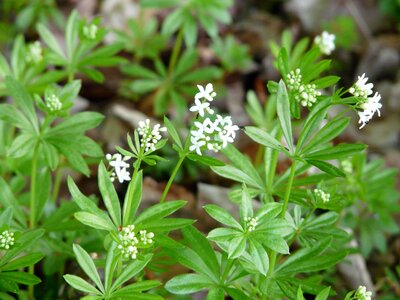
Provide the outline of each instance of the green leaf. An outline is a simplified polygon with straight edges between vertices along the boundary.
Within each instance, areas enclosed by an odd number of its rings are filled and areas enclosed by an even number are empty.
[[[316,296],[315,300],[324,300],[328,299],[330,293],[330,289],[332,288],[328,287],[324,289]]]
[[[245,133],[253,140],[258,143],[262,145],[279,151],[280,152],[286,152],[284,148],[280,143],[280,142],[276,140],[273,136],[261,129],[256,127],[251,126],[247,126],[246,128],[245,126]]]
[[[3,206],[4,207],[12,207],[13,211],[13,214],[17,221],[22,225],[26,226],[26,217],[23,211],[19,205],[19,204],[6,181],[1,177],[0,178],[0,202]]]
[[[104,117],[102,114],[94,112],[82,112],[74,115],[66,119],[65,121],[51,129],[46,135],[48,137],[54,137],[60,135],[64,135],[82,133],[88,130],[96,127],[103,121]]]
[[[232,259],[240,257],[242,255],[246,248],[246,238],[243,236],[233,238],[229,243],[228,250],[228,257]]]
[[[24,131],[34,133],[34,129],[30,122],[25,116],[25,115],[18,110],[13,106],[9,104],[0,104],[0,119],[17,127],[23,130]]]
[[[316,134],[306,146],[304,149],[304,153],[312,151],[312,149],[316,146],[321,145],[327,142],[332,140],[341,134],[345,129],[348,125],[350,121],[350,118],[338,118],[330,120],[321,130],[319,130]]]
[[[208,156],[201,156],[194,153],[189,153],[187,156],[187,158],[195,162],[198,162],[206,166],[224,166],[225,164],[221,161],[215,158]]]
[[[57,149],[51,144],[44,141],[39,145],[41,145],[44,157],[47,164],[53,172],[54,171],[55,171],[59,163],[59,155]]]
[[[16,270],[30,266],[35,264],[39,261],[44,257],[44,253],[31,253],[15,259],[11,261],[4,266],[2,267],[2,271],[5,271]]]
[[[9,226],[10,226],[12,219],[13,215],[13,211],[12,207],[7,207],[9,208],[5,208],[4,211],[1,212],[0,217],[0,227]]]
[[[161,284],[159,281],[153,280],[145,280],[132,284],[128,285],[124,287],[118,289],[112,293],[113,298],[114,297],[119,297],[122,299],[127,299],[127,297],[133,297],[132,299],[156,300],[161,300],[165,299],[160,296],[151,294],[137,294],[145,290],[153,289]]]
[[[168,131],[169,136],[171,136],[171,137],[177,146],[181,149],[183,149],[183,146],[181,140],[177,131],[174,126],[169,119],[165,116],[164,117],[164,124],[166,127]]]
[[[10,249],[5,253],[3,257],[0,258],[0,268],[7,264],[9,261],[15,257],[17,257],[20,253],[25,252],[41,237],[42,237],[45,231],[42,229],[35,229],[37,230],[33,230],[25,231],[18,239],[18,243],[17,243]]]
[[[213,283],[210,282],[207,277],[199,274],[183,274],[174,277],[166,283],[165,287],[168,292],[175,294],[187,294],[194,293],[199,291],[213,286]]]
[[[0,281],[7,280],[13,281],[20,284],[27,285],[35,285],[41,282],[40,278],[34,275],[28,273],[22,272],[3,272],[1,273],[0,274]]]
[[[366,145],[362,144],[347,144],[341,143],[343,144],[338,144],[337,146],[326,148],[312,152],[307,153],[304,158],[307,160],[329,160],[342,158],[346,158],[356,154],[360,152],[366,148]]]
[[[213,288],[211,289],[210,289],[207,295],[206,300],[224,300],[225,298],[225,293],[223,289],[221,288]]]
[[[37,186],[36,191],[35,197],[36,205],[36,213],[35,220],[39,220],[43,213],[46,204],[50,198],[51,188],[51,175],[49,170],[45,168],[45,169],[42,170],[38,172],[38,176],[37,180],[41,183]]]
[[[164,219],[146,222],[146,227],[145,225],[146,230],[154,232],[167,232],[183,228],[194,223],[195,221],[190,219],[176,218],[168,218]]]
[[[265,238],[265,239],[263,242],[264,245],[269,248],[277,252],[277,253],[288,254],[289,254],[289,249],[288,245],[285,240],[285,239],[278,235],[270,234]]]
[[[217,276],[220,274],[220,269],[218,261],[214,251],[211,246],[208,240],[196,229],[192,226],[188,226],[182,230],[183,235],[188,245],[191,245],[191,247],[204,262],[210,270],[212,272]]]
[[[307,142],[312,135],[318,128],[325,117],[330,103],[329,98],[320,102],[313,108],[311,112],[308,116],[302,129],[296,147],[296,151],[300,153],[303,147]]]
[[[44,24],[38,24],[37,26],[37,30],[39,34],[42,39],[51,50],[60,57],[65,64],[66,61],[65,55],[53,34],[48,30]]]
[[[290,153],[294,154],[294,149],[292,131],[290,108],[289,98],[284,81],[280,80],[278,88],[277,97],[277,113],[283,133],[289,149]]]
[[[98,183],[101,195],[104,203],[116,227],[119,227],[121,224],[121,210],[118,196],[116,191],[111,181],[105,166],[102,161],[99,166],[98,173]]]
[[[4,80],[6,86],[9,93],[13,98],[17,105],[23,112],[31,124],[31,125],[35,132],[38,132],[39,130],[37,117],[35,111],[32,97],[28,94],[25,88],[14,78],[10,76],[6,76]]]
[[[250,196],[247,188],[245,184],[243,184],[242,187],[242,200],[240,204],[240,216],[242,221],[249,217],[253,217],[253,213],[252,200]]]
[[[80,191],[71,177],[69,176],[67,181],[69,190],[72,196],[74,202],[78,205],[81,210],[92,213],[93,214],[99,214],[103,213],[103,211],[99,209],[95,203],[87,197],[80,192]]]
[[[134,217],[140,204],[142,196],[142,183],[143,179],[142,178],[143,174],[141,170],[134,175],[129,184],[127,192],[125,196],[123,208],[123,227],[133,223]]]
[[[313,165],[322,171],[328,174],[338,177],[345,177],[345,175],[340,169],[329,163],[323,161],[317,160],[306,159],[306,160],[308,163]]]
[[[269,258],[267,253],[263,246],[258,242],[253,240],[249,240],[249,253],[251,257],[253,265],[254,265],[259,272],[265,276],[267,275],[269,268]]]
[[[287,78],[286,77],[290,70],[289,69],[289,64],[288,66],[289,61],[288,54],[289,49],[284,49],[286,48],[282,47],[278,55],[277,61],[279,70],[283,78]]]
[[[108,217],[108,216],[99,215],[87,212],[78,212],[74,214],[74,216],[78,221],[86,225],[97,229],[109,231],[113,231],[116,230],[112,222]]]
[[[77,244],[73,244],[73,250],[79,264],[83,270],[88,276],[96,285],[100,290],[103,294],[104,292],[104,287],[101,281],[98,273],[94,263],[90,256],[89,255],[82,247]]]
[[[220,207],[212,204],[203,207],[208,214],[213,218],[219,222],[225,225],[241,230],[243,230],[242,226],[230,215],[227,211]]]
[[[99,290],[94,287],[89,283],[83,279],[79,277],[74,275],[67,274],[63,276],[66,282],[74,288],[85,293],[93,294],[98,295],[102,295],[102,294]]]
[[[262,185],[260,186],[261,182],[257,181],[252,177],[250,177],[249,173],[246,173],[240,169],[229,165],[225,165],[227,166],[223,166],[211,167],[211,168],[215,173],[225,178],[231,179],[238,182],[243,183],[247,185],[261,189],[262,189]]]
[[[311,82],[311,84],[315,84],[317,89],[321,89],[326,88],[335,84],[340,80],[340,77],[338,76],[324,76],[326,77],[319,78]]]
[[[13,141],[8,151],[10,157],[17,158],[28,156],[28,154],[32,152],[36,142],[36,136],[35,136],[31,133],[22,133],[16,137]]]
[[[111,288],[111,291],[113,291],[127,281],[144,269],[145,267],[150,261],[152,257],[152,254],[148,254],[144,256],[143,260],[137,259],[133,261],[126,266],[125,267],[117,279],[116,279]]]
[[[153,221],[159,219],[161,219],[171,214],[182,207],[186,204],[186,201],[180,200],[176,200],[178,201],[169,201],[164,203],[160,203],[152,206],[146,209],[134,220],[134,224],[147,223],[145,222]]]
[[[207,238],[213,241],[220,242],[229,241],[233,238],[237,237],[242,234],[242,232],[237,230],[238,229],[224,228],[215,228],[209,232]]]
[[[79,23],[78,18],[78,13],[74,10],[70,15],[68,19],[65,32],[65,36],[67,55],[68,57],[70,62],[74,61],[73,57],[76,49],[76,44],[78,36],[78,27]]]

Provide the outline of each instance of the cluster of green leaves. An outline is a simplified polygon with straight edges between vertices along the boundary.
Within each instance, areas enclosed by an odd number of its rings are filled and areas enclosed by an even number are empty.
[[[185,96],[193,95],[196,89],[195,84],[206,80],[217,79],[221,76],[221,72],[217,67],[211,66],[199,68],[197,65],[198,57],[196,50],[187,50],[178,60],[175,68],[171,71],[158,58],[153,61],[155,70],[150,69],[137,64],[133,64],[127,65],[122,68],[122,72],[128,75],[136,77],[134,81],[126,84],[126,88],[136,95],[142,95],[151,93],[154,98],[154,109],[157,116],[167,112],[171,100],[174,103],[177,110],[180,115],[184,115],[187,111],[187,102]]]
[[[42,259],[44,255],[39,252],[26,253],[26,249],[32,247],[32,245],[38,241],[44,233],[44,230],[40,229],[21,232],[19,231],[22,229],[21,224],[13,222],[13,210],[12,206],[10,206],[0,214],[0,223],[1,233],[6,230],[8,230],[14,234],[15,242],[9,251],[0,250],[1,254],[0,263],[0,297],[8,300],[6,292],[16,293],[20,293],[19,284],[26,285],[34,285],[40,283],[41,280],[37,276],[21,271],[21,269],[34,265]]]

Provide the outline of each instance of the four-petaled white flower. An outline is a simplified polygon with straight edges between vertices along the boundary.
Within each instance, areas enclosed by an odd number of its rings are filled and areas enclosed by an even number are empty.
[[[314,42],[319,48],[321,52],[325,54],[326,55],[330,55],[335,48],[335,35],[333,34],[331,34],[325,31],[323,31],[321,35],[315,37]]]
[[[211,102],[216,95],[216,92],[213,91],[213,85],[210,83],[208,83],[205,88],[203,86],[199,85],[197,85],[199,92],[195,95],[195,99],[199,99],[204,98],[209,101]]]
[[[120,183],[131,180],[130,174],[128,170],[129,165],[126,161],[130,159],[130,157],[126,156],[122,157],[122,155],[118,153],[113,155],[109,154],[106,155],[106,159],[109,160],[109,165],[114,168],[115,174],[113,171],[111,174],[111,180],[114,181],[115,179],[114,175],[116,175]]]
[[[208,102],[203,102],[199,99],[201,98],[196,98],[195,101],[195,105],[190,108],[189,110],[193,112],[195,112],[197,111],[200,116],[203,117],[204,117],[205,112],[209,112],[210,110],[209,105],[210,107],[210,103]]]

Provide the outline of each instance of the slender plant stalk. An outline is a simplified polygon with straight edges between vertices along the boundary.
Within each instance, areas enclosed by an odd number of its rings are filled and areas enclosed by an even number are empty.
[[[36,213],[36,189],[37,173],[37,169],[39,142],[36,142],[34,149],[34,151],[32,161],[31,177],[30,186],[30,215],[29,228],[33,229],[36,225],[36,219],[35,221]],[[32,285],[28,286],[28,299],[33,300],[34,298],[34,287],[35,286]],[[34,265],[30,265],[28,270],[30,275],[34,275]]]
[[[181,165],[186,157],[186,155],[181,155],[169,179],[161,197],[160,202],[161,203],[163,203],[165,200],[169,190],[176,175]]]
[[[62,167],[59,167],[56,172],[56,174],[53,187],[52,199],[54,204],[58,203],[57,202],[59,192],[62,179]]]
[[[288,180],[288,181],[285,192],[284,199],[283,207],[280,216],[282,218],[284,218],[287,208],[290,196],[292,186],[294,178],[296,167],[296,161],[294,160],[291,166],[290,173]],[[270,256],[270,264],[268,272],[268,276],[269,276],[273,273],[277,259],[277,252],[275,251],[271,251]]]

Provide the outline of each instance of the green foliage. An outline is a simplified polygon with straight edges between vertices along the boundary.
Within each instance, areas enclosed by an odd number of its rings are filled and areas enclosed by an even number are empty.
[[[172,101],[181,116],[187,111],[187,105],[186,96],[194,94],[195,89],[193,84],[212,79],[218,79],[221,75],[221,71],[216,67],[211,66],[194,69],[197,64],[198,56],[196,50],[187,50],[178,60],[175,68],[171,71],[158,59],[153,60],[155,70],[149,69],[137,64],[126,65],[121,70],[126,74],[136,78],[134,81],[126,84],[126,88],[134,95],[145,95],[151,93],[154,100],[154,110],[157,115],[161,115],[167,112],[169,106]]]

